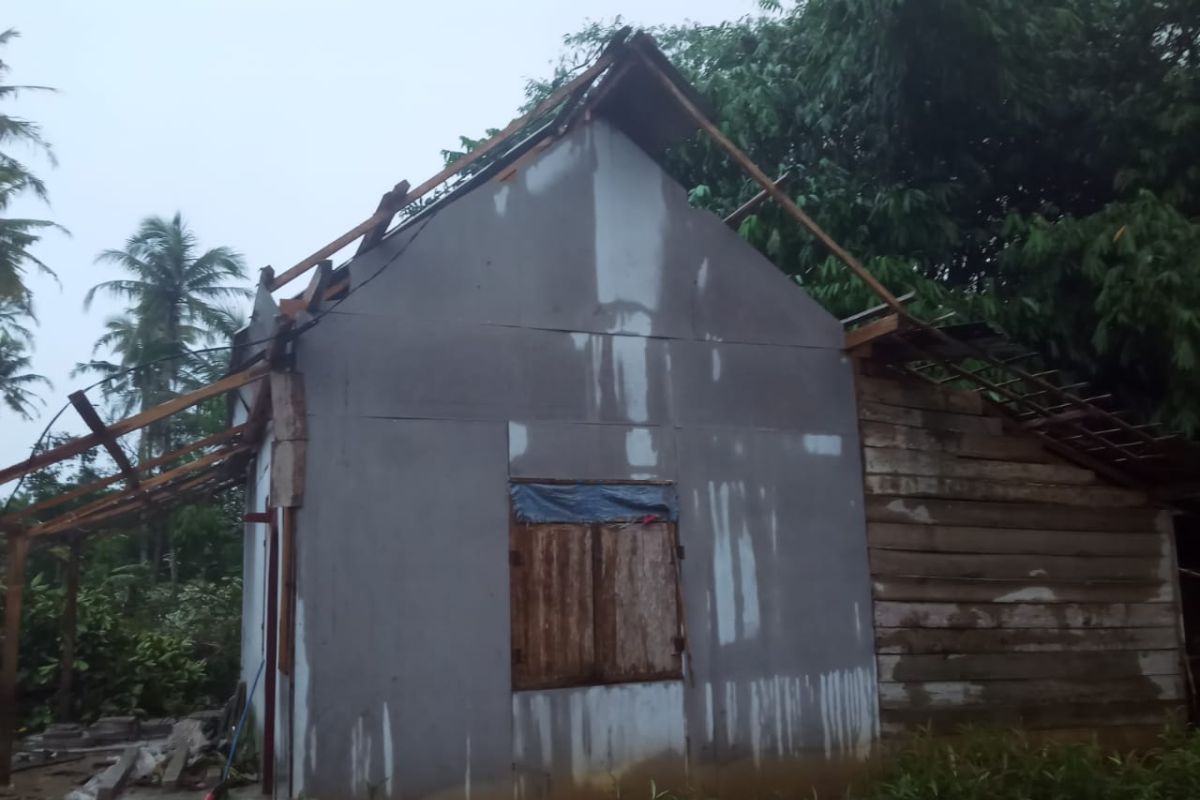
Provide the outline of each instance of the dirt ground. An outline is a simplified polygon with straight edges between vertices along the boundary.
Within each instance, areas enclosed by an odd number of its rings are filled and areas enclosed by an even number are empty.
[[[77,761],[22,770],[13,774],[13,786],[7,789],[0,787],[0,798],[19,800],[60,800],[69,792],[86,781],[92,774],[109,764],[106,753],[99,752],[86,754],[85,758]]]

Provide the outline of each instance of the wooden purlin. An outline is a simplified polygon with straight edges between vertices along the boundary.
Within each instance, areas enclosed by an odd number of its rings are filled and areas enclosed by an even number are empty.
[[[556,107],[582,87],[589,84],[612,65],[619,50],[611,49],[600,56],[592,66],[549,96],[531,111],[515,120],[494,136],[407,193],[402,205],[395,209],[389,208],[378,211],[372,216],[274,278],[271,284],[272,291],[278,289],[305,273],[319,262],[335,254],[382,224],[386,226],[398,211],[416,202],[438,186],[489,154],[512,135]]]
[[[84,526],[99,515],[133,498],[139,507],[150,504],[167,491],[181,489],[174,482],[197,471],[205,470],[204,478],[230,457],[246,450],[245,445],[237,445],[219,450],[143,481],[138,490],[127,490],[109,494],[79,508],[67,512],[30,528],[29,532],[31,536],[45,535]]]
[[[187,409],[209,398],[217,396],[264,377],[270,370],[264,365],[256,365],[210,384],[107,426],[107,434],[113,437],[119,437]],[[0,485],[6,482],[80,454],[102,443],[102,438],[96,432],[70,440],[61,445],[0,470]]]
[[[49,530],[30,529],[29,536],[50,536],[72,531],[90,534],[116,527],[125,527],[129,523],[123,519],[125,515],[141,511],[147,504],[145,497],[135,496],[126,502],[115,507],[98,511],[84,519],[74,521]],[[170,507],[178,507],[198,497],[216,494],[240,482],[238,478],[227,476],[221,468],[212,468],[194,479],[169,487]],[[163,500],[167,499],[165,490],[159,494],[164,495]]]
[[[123,473],[119,472],[66,492],[53,496],[30,506],[20,509],[0,518],[0,527],[4,527],[5,523],[15,523],[28,518],[40,512],[77,498],[91,494],[121,480],[125,477]],[[137,466],[137,470],[141,473],[170,463],[203,448],[225,443],[242,435],[247,429],[247,425],[239,425],[201,439],[177,450],[142,463]]]
[[[756,194],[723,219],[725,224],[734,227],[739,226],[744,219],[756,211],[771,195],[763,188]],[[781,188],[790,180],[791,174],[790,170],[781,174],[774,182],[775,187]]]

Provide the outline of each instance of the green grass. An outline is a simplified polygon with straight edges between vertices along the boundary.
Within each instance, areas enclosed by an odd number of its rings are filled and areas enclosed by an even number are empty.
[[[1200,734],[1178,730],[1165,733],[1159,745],[1146,751],[1117,754],[1096,744],[1040,743],[1018,732],[968,731],[950,740],[918,735],[887,760],[878,773],[853,797],[859,800],[1200,800]]]

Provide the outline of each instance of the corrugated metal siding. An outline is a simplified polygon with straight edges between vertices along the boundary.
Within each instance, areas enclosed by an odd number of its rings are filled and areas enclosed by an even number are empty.
[[[987,413],[977,393],[942,391],[913,380],[887,380],[867,361],[859,365],[858,387],[883,734],[891,736],[927,723],[944,730],[963,724],[993,724],[1057,730],[1121,726],[1158,726],[1186,699],[1181,663],[1171,518],[1149,506],[1142,493],[1103,484],[1092,472],[1056,459],[1031,435],[1007,430],[1002,419]]]

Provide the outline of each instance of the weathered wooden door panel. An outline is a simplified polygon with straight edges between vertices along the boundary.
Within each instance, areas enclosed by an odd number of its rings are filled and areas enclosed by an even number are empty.
[[[511,531],[511,602],[513,649],[513,687],[519,689],[574,685],[587,682],[592,673],[594,661],[593,557],[592,530],[586,525],[556,524],[513,524]]]
[[[672,527],[666,523],[634,524],[612,523],[597,526],[598,578],[596,589],[596,651],[598,679],[602,682],[671,678],[681,675],[681,658],[678,650],[679,622]]]

